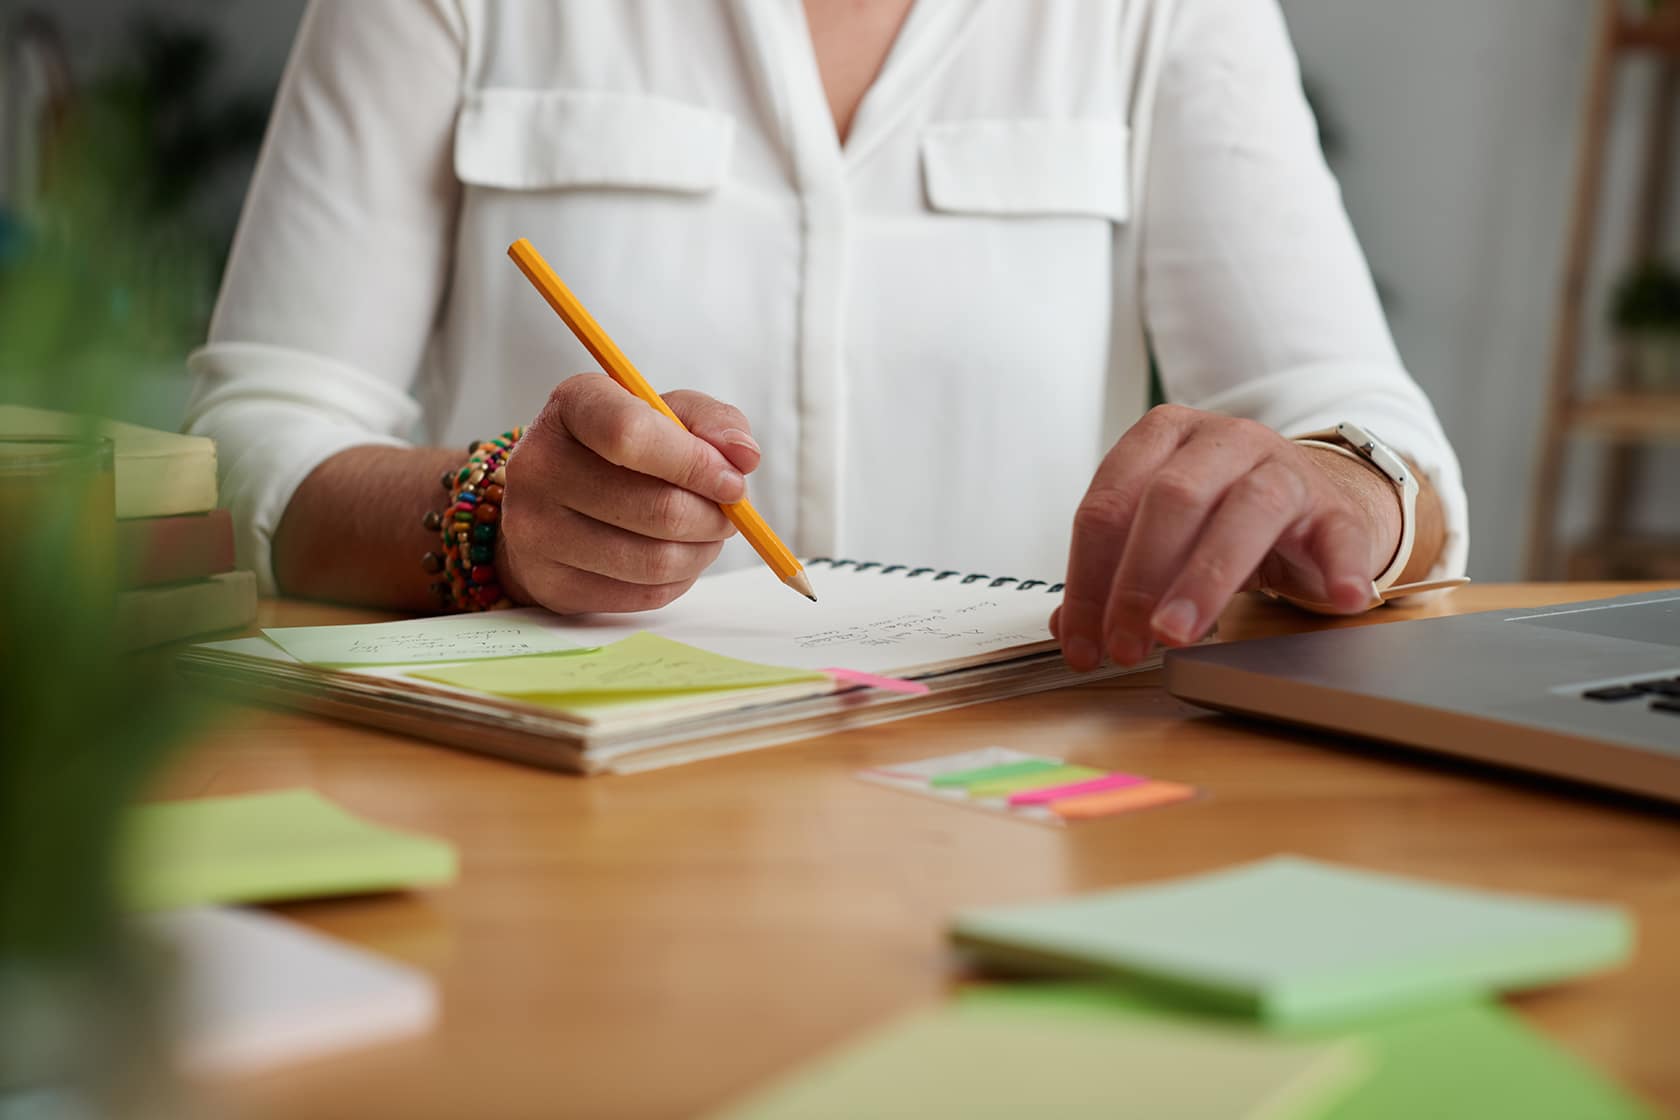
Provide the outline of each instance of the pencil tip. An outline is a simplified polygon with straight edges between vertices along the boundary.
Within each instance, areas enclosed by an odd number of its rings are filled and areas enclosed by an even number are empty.
[[[813,602],[817,602],[814,591],[806,574],[802,571],[795,574],[785,582],[796,591]]]
[[[817,601],[815,594],[809,594],[805,596],[814,603]]]

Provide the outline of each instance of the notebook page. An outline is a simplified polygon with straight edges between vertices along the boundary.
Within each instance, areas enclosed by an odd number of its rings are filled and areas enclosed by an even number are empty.
[[[892,676],[905,676],[994,661],[1052,647],[1047,620],[1060,599],[1039,589],[993,588],[984,580],[964,585],[960,579],[909,578],[904,574],[817,566],[809,572],[818,598],[814,604],[787,590],[766,570],[756,567],[702,579],[681,599],[660,611],[628,616],[593,616],[576,619],[568,630],[581,645],[601,645],[643,629],[737,659],[804,669],[843,668]]]

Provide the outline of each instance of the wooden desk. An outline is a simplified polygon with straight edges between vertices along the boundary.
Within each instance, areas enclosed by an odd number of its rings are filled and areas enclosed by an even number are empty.
[[[231,1085],[226,1101],[237,1115],[305,1117],[687,1117],[911,1008],[940,999],[953,982],[941,935],[946,918],[959,908],[1041,898],[1199,871],[1284,852],[1499,888],[1619,902],[1637,913],[1641,945],[1626,971],[1517,1000],[1530,1023],[1653,1101],[1680,1108],[1680,817],[1300,737],[1198,712],[1164,695],[1156,673],[913,720],[657,773],[587,780],[533,770],[293,714],[241,708],[176,766],[163,791],[180,797],[307,785],[376,820],[448,837],[462,853],[459,884],[426,894],[285,906],[288,916],[429,970],[441,985],[444,1021],[430,1036]],[[856,781],[856,769],[992,744],[1065,755],[1086,763],[1191,782],[1209,793],[1205,800],[1056,831],[926,802]],[[1628,586],[1474,586],[1425,611],[1436,613],[1543,604],[1622,593]],[[1313,624],[1285,608],[1244,601],[1226,617],[1229,638],[1287,631]],[[349,621],[373,616],[302,604],[270,604],[265,622]],[[1416,616],[1380,611],[1359,623]]]

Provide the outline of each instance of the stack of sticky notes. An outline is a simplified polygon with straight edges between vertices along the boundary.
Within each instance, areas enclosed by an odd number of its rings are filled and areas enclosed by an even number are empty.
[[[204,904],[269,902],[430,886],[451,881],[457,868],[454,848],[440,840],[399,832],[359,819],[308,789],[150,804],[132,809],[125,823],[123,841],[123,888],[129,903],[140,910]]]
[[[1499,894],[1328,865],[1294,857],[1280,857],[1211,874],[1051,902],[975,911],[957,916],[952,928],[953,941],[985,964],[1142,981],[1192,1003],[1281,1023],[1325,1023],[1409,1004],[1535,987],[1608,967],[1626,959],[1632,944],[1631,920],[1618,908]]]
[[[983,910],[958,916],[952,931],[957,944],[1017,982],[969,988],[952,1005],[903,1020],[776,1083],[725,1114],[730,1120],[794,1120],[862,1116],[1056,1117],[1062,1120],[1121,1116],[1261,1120],[1648,1120],[1644,1105],[1526,1027],[1491,996],[1591,973],[1624,959],[1632,943],[1629,919],[1616,908],[1492,893],[1284,857],[1200,876],[1054,902]],[[1023,969],[1084,977],[1085,983],[1019,983]]]
[[[965,1120],[1129,1118],[1156,1120],[1307,1120],[1344,1097],[1366,1073],[1366,1059],[1358,1044],[1317,1040],[1282,1040],[1193,1024],[1085,1014],[1058,1017],[1010,1006],[964,1003],[910,1017],[761,1091],[716,1116],[713,1120],[836,1120],[840,1118],[961,1118]]]
[[[1050,825],[1109,816],[1190,799],[1198,793],[1192,786],[1070,763],[1000,747],[861,771],[857,777],[877,784]]]
[[[1293,1115],[1301,1120],[1530,1120],[1654,1120],[1651,1110],[1569,1053],[1527,1028],[1519,1018],[1496,1002],[1472,998],[1361,1018],[1333,1027],[1279,1032],[1236,1021],[1212,1019],[1138,986],[1056,984],[1014,984],[973,987],[961,994],[959,1008],[1010,1018],[1021,1032],[1086,1023],[1130,1024],[1135,1027],[1216,1029],[1248,1038],[1329,1043],[1355,1048],[1365,1068],[1340,1094],[1298,1103]],[[1067,1117],[1114,1115],[1080,1107],[1066,1095],[1046,1098],[1040,1115]],[[1201,1072],[1217,1078],[1222,1071],[1207,1068]],[[1179,1115],[1165,1110],[1135,1115]]]

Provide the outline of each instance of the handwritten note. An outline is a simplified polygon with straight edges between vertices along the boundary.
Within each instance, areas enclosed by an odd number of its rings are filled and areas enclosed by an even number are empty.
[[[590,653],[570,656],[540,656],[485,661],[413,673],[422,679],[492,694],[555,703],[571,697],[585,698],[618,695],[650,696],[717,690],[739,689],[829,681],[824,673],[737,660],[643,631]]]
[[[589,648],[566,634],[563,620],[543,610],[513,610],[419,619],[379,624],[264,629],[264,635],[298,660],[325,667],[343,667],[416,664],[520,657],[544,654],[574,653]]]

